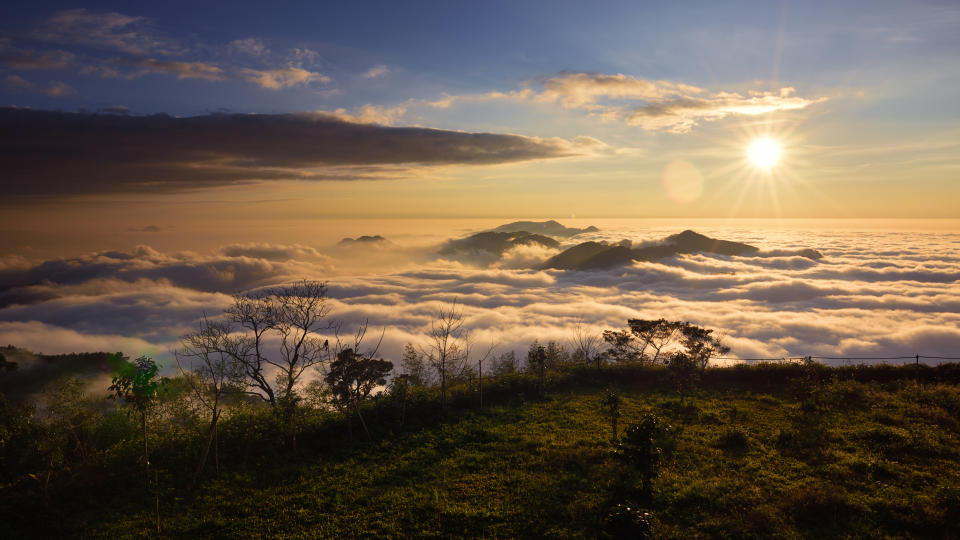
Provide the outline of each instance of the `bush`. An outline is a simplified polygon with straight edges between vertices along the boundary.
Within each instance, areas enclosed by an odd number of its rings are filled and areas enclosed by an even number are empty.
[[[608,513],[604,530],[608,538],[645,540],[654,538],[651,514],[643,511],[630,503],[618,504]]]
[[[719,437],[716,443],[717,447],[732,453],[742,454],[747,450],[749,443],[748,437],[744,431],[738,428],[731,428],[722,433]]]

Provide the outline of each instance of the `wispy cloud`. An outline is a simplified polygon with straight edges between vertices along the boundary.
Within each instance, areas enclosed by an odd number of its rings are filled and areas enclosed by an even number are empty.
[[[275,90],[308,84],[313,82],[328,83],[333,79],[325,75],[296,67],[261,70],[246,68],[239,70],[238,75],[247,81],[255,83],[263,88]]]
[[[27,70],[54,70],[68,68],[76,59],[76,54],[62,50],[44,51],[38,51],[14,47],[9,39],[0,37],[0,66],[12,69]]]
[[[56,12],[32,32],[32,37],[38,40],[52,43],[76,45],[102,49],[110,49],[133,55],[147,56],[153,54],[173,55],[183,52],[183,48],[175,41],[150,27],[146,18],[111,12],[96,12],[81,8]]]
[[[362,74],[362,77],[368,79],[373,79],[384,76],[390,73],[390,69],[385,65],[380,64],[372,67]]]
[[[527,81],[525,88],[507,92],[494,91],[484,93],[460,95],[447,95],[440,99],[418,102],[434,108],[448,108],[456,104],[498,101],[554,103],[566,109],[582,110],[604,121],[620,121],[651,131],[686,133],[702,122],[715,121],[733,115],[755,115],[802,109],[826,101],[827,97],[805,98],[797,96],[794,88],[788,87],[767,91],[728,92],[724,91],[710,92],[706,89],[679,82],[643,79],[622,74],[613,75],[581,72],[562,72],[556,75]]]
[[[120,59],[114,60],[115,65],[133,67],[137,70],[127,77],[136,77],[151,73],[158,73],[176,76],[179,79],[199,79],[211,81],[220,81],[225,80],[227,76],[224,70],[216,65],[204,62],[193,62],[158,60],[150,58],[143,59]]]
[[[263,41],[255,38],[233,40],[229,45],[228,49],[235,54],[241,54],[256,57],[261,57],[270,53],[269,49]]]

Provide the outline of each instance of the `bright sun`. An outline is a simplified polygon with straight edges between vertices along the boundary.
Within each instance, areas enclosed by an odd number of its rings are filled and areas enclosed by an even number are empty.
[[[769,138],[761,138],[752,141],[747,148],[747,156],[751,164],[758,169],[766,170],[770,170],[779,162],[782,151],[779,141]]]

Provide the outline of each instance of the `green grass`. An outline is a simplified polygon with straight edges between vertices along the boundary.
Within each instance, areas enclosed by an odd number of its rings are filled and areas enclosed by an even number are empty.
[[[282,451],[243,473],[233,449],[224,447],[225,470],[194,493],[182,489],[184,475],[165,468],[161,477],[160,509],[164,536],[217,538],[474,537],[604,537],[606,516],[616,504],[630,501],[651,513],[654,531],[661,538],[957,537],[960,514],[960,388],[951,384],[929,384],[921,391],[912,381],[824,383],[813,406],[799,400],[786,384],[723,382],[721,375],[682,407],[669,387],[639,379],[612,387],[622,396],[620,430],[652,412],[672,427],[672,438],[664,443],[665,461],[650,501],[639,501],[623,465],[612,456],[609,425],[597,408],[605,384],[565,382],[542,399],[506,400],[481,410],[460,406],[446,415],[421,411],[416,422],[401,429],[387,413],[372,421],[376,442],[347,444],[344,426],[330,422],[302,435],[302,447],[295,456]],[[153,497],[145,495],[142,480],[132,471],[99,487],[85,484],[44,501],[37,498],[16,499],[6,505],[10,536],[132,537],[154,535]]]

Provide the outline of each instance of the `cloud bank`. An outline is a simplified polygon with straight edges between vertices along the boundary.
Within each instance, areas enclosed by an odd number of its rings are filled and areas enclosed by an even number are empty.
[[[0,186],[8,195],[61,195],[91,193],[170,192],[243,182],[280,179],[322,180],[337,172],[336,179],[350,179],[349,171],[332,171],[331,167],[460,164],[483,165],[578,155],[596,144],[595,140],[579,139],[572,141],[489,133],[472,133],[414,127],[388,127],[347,122],[328,114],[314,113],[272,115],[256,114],[211,115],[183,118],[162,115],[144,116],[69,113],[0,107]]]
[[[737,357],[960,355],[960,258],[941,255],[960,240],[957,234],[808,231],[752,232],[732,230],[703,230],[711,236],[752,243],[763,248],[756,256],[683,255],[601,271],[532,270],[558,250],[521,246],[488,266],[443,259],[393,259],[403,269],[370,274],[336,273],[342,257],[365,258],[364,253],[338,251],[320,246],[257,244],[231,244],[209,254],[167,254],[145,247],[123,252],[102,252],[75,258],[31,262],[13,256],[0,263],[0,341],[52,353],[76,351],[85,343],[91,348],[163,355],[176,345],[178,336],[197,327],[200,317],[217,315],[229,304],[231,292],[308,278],[329,279],[335,316],[349,329],[368,319],[371,326],[387,328],[382,353],[397,360],[404,342],[422,340],[439,305],[455,300],[462,305],[475,341],[522,353],[533,339],[567,341],[579,320],[595,331],[620,327],[631,317],[683,319],[720,330]],[[663,238],[677,230],[623,230],[584,236],[598,240],[629,239],[637,243]],[[789,254],[810,247],[825,253],[818,262]]]

